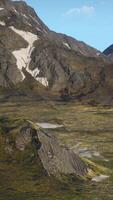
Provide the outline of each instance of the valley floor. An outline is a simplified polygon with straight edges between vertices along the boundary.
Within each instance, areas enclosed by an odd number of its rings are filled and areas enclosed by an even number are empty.
[[[6,117],[27,119],[38,123],[42,123],[57,124],[65,126],[54,129],[47,130],[55,135],[58,139],[61,145],[65,145],[72,149],[85,159],[89,159],[95,163],[105,167],[108,169],[108,174],[106,174],[107,178],[104,180],[98,180],[98,176],[94,181],[80,182],[76,182],[72,185],[62,184],[52,180],[52,178],[44,177],[38,177],[37,168],[37,163],[32,163],[29,165],[24,165],[18,164],[14,162],[2,162],[2,158],[0,158],[0,200],[39,200],[80,200],[113,200],[113,107],[93,107],[84,105],[80,105],[76,103],[72,102],[48,102],[41,101],[37,102],[5,103],[0,103],[0,118]],[[2,155],[0,151],[0,156]]]

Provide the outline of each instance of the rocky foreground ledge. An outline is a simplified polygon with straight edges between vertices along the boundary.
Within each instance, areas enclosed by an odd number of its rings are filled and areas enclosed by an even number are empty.
[[[53,134],[45,132],[45,130],[39,127],[37,124],[27,120],[20,120],[18,119],[14,120],[10,120],[6,118],[2,118],[4,119],[0,119],[0,139],[1,147],[0,154],[2,155],[0,160],[4,161],[10,158],[13,162],[15,161],[21,162],[22,160],[22,155],[25,154],[23,158],[28,159],[33,159],[37,160],[37,169],[40,165],[42,171],[47,175],[45,176],[52,176],[61,180],[67,180],[64,178],[74,177],[75,179],[78,178],[86,180],[91,179],[95,176],[100,174],[103,169],[91,163],[92,162],[85,161],[76,154],[71,150],[65,147],[61,147]]]
[[[74,174],[81,177],[86,175],[87,174],[89,169],[88,168],[87,166],[74,152],[67,148],[60,147],[60,146],[57,140],[53,135],[49,133],[49,134],[44,131],[39,127],[31,122],[26,122],[21,129],[19,134],[17,138],[16,139],[16,146],[20,151],[24,151],[24,150],[30,142],[31,143],[34,145],[37,151],[37,156],[39,156],[41,162],[48,175],[53,175],[57,177],[59,177],[63,174],[64,175]]]

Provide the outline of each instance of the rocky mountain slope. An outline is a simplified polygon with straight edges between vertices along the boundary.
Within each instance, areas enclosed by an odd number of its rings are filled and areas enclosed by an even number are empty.
[[[0,3],[0,84],[1,100],[3,96],[7,99],[12,96],[27,98],[29,97],[34,98],[43,98],[48,97],[68,99],[68,98],[85,99],[83,98],[92,99],[98,102],[104,101],[105,102],[112,102],[113,93],[112,91],[113,83],[112,79],[113,69],[111,61],[97,50],[87,45],[86,44],[66,35],[56,33],[50,30],[39,18],[33,9],[24,2],[22,1],[1,0]]]
[[[104,54],[113,60],[113,44],[108,47],[108,48],[104,50],[103,54]]]

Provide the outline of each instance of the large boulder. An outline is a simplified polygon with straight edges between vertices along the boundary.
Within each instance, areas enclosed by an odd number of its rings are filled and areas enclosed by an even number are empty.
[[[100,173],[105,173],[106,169],[88,160],[78,156],[74,151],[70,149],[65,146],[61,146],[56,137],[51,133],[44,130],[46,129],[41,128],[39,124],[26,120],[15,119],[5,118],[0,118],[0,158],[1,156],[0,162],[5,162],[12,163],[16,163],[16,165],[27,166],[29,170],[32,164],[32,168],[35,165],[38,177],[47,176],[51,178],[54,177],[55,180],[57,180],[69,182],[73,176],[73,180],[90,180],[97,175],[102,174]]]
[[[40,128],[39,127],[39,126],[35,124],[30,122],[26,122],[21,129],[19,134],[16,139],[16,146],[20,151],[24,151],[30,143],[36,148],[37,152],[37,156],[39,157],[42,164],[48,175],[52,175],[56,177],[59,177],[63,175],[73,175],[81,177],[85,177],[88,174],[89,170],[87,166],[83,160],[71,150],[65,147],[61,147],[58,142],[56,138],[51,134],[46,133],[45,131]]]

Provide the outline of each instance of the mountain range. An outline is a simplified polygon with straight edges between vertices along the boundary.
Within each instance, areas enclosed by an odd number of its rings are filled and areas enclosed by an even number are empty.
[[[7,100],[11,98],[22,99],[60,99],[66,100],[73,99],[95,103],[100,103],[111,104],[113,101],[113,60],[109,57],[113,52],[113,45],[107,50],[102,53],[96,49],[84,43],[64,34],[57,33],[49,29],[37,15],[35,11],[23,1],[0,0],[0,5],[0,100]]]

